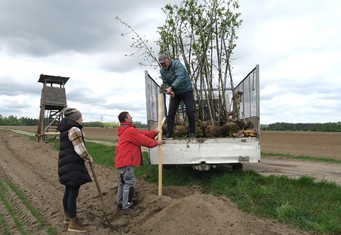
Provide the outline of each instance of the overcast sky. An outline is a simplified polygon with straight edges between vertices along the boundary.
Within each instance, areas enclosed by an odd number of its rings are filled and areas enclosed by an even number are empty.
[[[124,110],[129,111],[135,121],[146,122],[144,75],[146,68],[155,79],[159,76],[158,70],[139,66],[144,57],[125,57],[131,51],[132,35],[120,36],[130,30],[115,19],[116,15],[129,24],[140,36],[144,36],[151,42],[158,38],[157,27],[163,25],[165,17],[161,9],[166,3],[179,4],[180,0],[165,1],[145,0],[141,1],[135,0],[125,1],[103,0],[92,1],[88,0],[0,0],[0,115],[8,116],[39,118],[40,102],[42,84],[37,82],[41,74],[70,77],[66,85],[67,101],[69,106],[78,108],[83,114],[84,121],[92,121],[117,122],[117,114]],[[341,42],[341,0],[239,0],[243,23],[238,30],[237,47],[234,54],[233,69],[234,84],[238,84],[256,64],[260,64],[261,123],[288,122],[296,123],[335,122],[341,121]]]

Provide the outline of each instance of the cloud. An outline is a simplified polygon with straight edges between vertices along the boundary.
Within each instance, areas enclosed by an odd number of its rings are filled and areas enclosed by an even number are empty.
[[[40,74],[71,77],[65,86],[68,105],[79,108],[83,114],[85,121],[117,121],[117,114],[124,110],[130,111],[135,121],[146,122],[146,112],[144,78],[146,69],[159,82],[159,71],[153,67],[140,66],[140,62],[149,62],[131,46],[134,33],[116,19],[116,15],[133,28],[141,37],[146,38],[155,51],[159,50],[153,42],[158,38],[157,27],[164,23],[165,16],[161,9],[167,3],[153,0],[123,2],[104,0],[93,1],[87,0],[52,0],[48,1],[38,0],[1,0],[0,5],[0,114],[4,116],[12,115],[38,118],[42,84],[38,82]],[[234,84],[238,84],[256,65],[260,64],[261,112],[261,123],[286,122],[319,122],[340,121],[339,115],[341,79],[338,66],[341,62],[341,31],[339,24],[341,17],[338,11],[341,6],[341,2],[336,0],[321,1],[317,0],[288,1],[280,0],[266,0],[260,1],[244,0],[240,2],[243,23],[237,31],[238,37],[233,63],[233,74]],[[170,4],[177,4],[181,1],[173,0]],[[124,56],[134,52],[135,56]]]

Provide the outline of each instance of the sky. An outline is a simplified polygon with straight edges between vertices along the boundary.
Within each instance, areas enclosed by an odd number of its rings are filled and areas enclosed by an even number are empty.
[[[115,18],[118,17],[127,23],[142,37],[147,39],[154,48],[153,42],[158,39],[157,27],[164,25],[165,15],[161,9],[167,4],[180,4],[180,0],[159,1],[151,0],[138,1],[88,0],[0,0],[0,115],[5,116],[13,115],[19,117],[39,118],[41,91],[43,84],[38,82],[40,74],[71,77],[65,86],[68,106],[77,108],[82,112],[84,121],[118,122],[117,115],[122,111],[129,111],[135,121],[146,123],[146,113],[144,76],[146,69],[156,81],[160,82],[158,69],[139,65],[145,59],[140,56],[130,57],[125,55],[134,51],[131,47],[133,34],[129,34],[129,29]],[[234,84],[238,84],[258,63],[260,68],[260,124],[268,124],[278,122],[301,123],[341,122],[341,69],[341,26],[341,1],[337,0],[239,0],[242,24],[237,31],[238,39],[232,62]]]

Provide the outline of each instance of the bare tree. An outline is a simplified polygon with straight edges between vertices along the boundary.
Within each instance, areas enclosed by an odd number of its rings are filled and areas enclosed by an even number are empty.
[[[183,61],[193,81],[197,107],[196,114],[201,120],[211,120],[212,123],[217,122],[219,123],[227,121],[229,113],[226,97],[226,93],[229,88],[234,96],[234,92],[231,63],[233,51],[236,45],[236,30],[241,24],[240,13],[234,13],[239,7],[238,0],[209,0],[205,1],[183,0],[180,5],[166,5],[163,10],[167,17],[165,24],[157,29],[161,39],[157,42],[160,47],[160,53],[168,53],[172,58],[176,58]],[[229,78],[230,84],[227,83]]]
[[[157,28],[160,38],[156,43],[160,46],[160,54],[167,54],[172,58],[181,60],[184,64],[189,74],[193,81],[196,104],[196,116],[201,120],[209,120],[213,123],[222,123],[228,121],[228,118],[231,113],[228,106],[227,91],[230,90],[233,98],[235,94],[232,73],[232,67],[231,62],[234,48],[236,47],[236,29],[241,25],[240,14],[235,12],[239,7],[238,0],[184,0],[178,5],[172,5],[168,4],[162,9],[166,16],[165,24]],[[130,29],[130,33],[134,34],[132,47],[135,48],[145,56],[147,61],[158,64],[157,55],[148,44],[148,40],[141,37],[124,21],[117,17],[115,18]],[[239,105],[233,104],[233,113]],[[228,78],[230,82],[228,85]]]

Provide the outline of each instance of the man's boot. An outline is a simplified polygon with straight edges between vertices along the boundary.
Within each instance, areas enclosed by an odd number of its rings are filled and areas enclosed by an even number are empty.
[[[64,212],[64,216],[63,223],[65,224],[69,224],[70,223],[70,219],[67,212]]]
[[[127,214],[131,213],[133,206],[134,206],[133,201],[134,191],[134,187],[130,187],[129,190],[128,199],[127,206],[126,204],[127,208],[122,208],[123,210],[122,209],[122,214]]]
[[[133,201],[134,191],[134,187],[130,187],[129,189],[128,202],[129,204],[133,205]]]
[[[75,218],[71,218],[70,221],[67,231],[72,232],[81,232],[79,233],[87,232],[82,226],[79,222],[77,218],[77,217]]]

